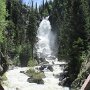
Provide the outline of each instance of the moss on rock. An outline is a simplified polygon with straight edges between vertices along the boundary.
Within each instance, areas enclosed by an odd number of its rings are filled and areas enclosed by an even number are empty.
[[[26,71],[26,76],[27,74],[30,78],[29,77],[28,82],[32,83],[43,84],[44,84],[44,81],[41,79],[45,78],[45,74],[42,72],[37,72],[33,69],[30,69]]]

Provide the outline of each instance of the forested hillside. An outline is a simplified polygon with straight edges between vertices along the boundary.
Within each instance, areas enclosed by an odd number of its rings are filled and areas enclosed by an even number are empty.
[[[58,56],[59,60],[63,60],[61,59],[67,60],[68,64],[68,67],[65,69],[68,71],[67,75],[67,79],[64,85],[66,85],[70,87],[72,86],[76,90],[76,89],[79,90],[82,85],[89,74],[90,73],[89,68],[90,68],[89,64],[90,60],[90,2],[87,0],[63,0],[65,1],[59,0],[55,0],[53,6],[51,17],[51,19],[50,20],[54,31],[57,32],[58,43],[59,47]],[[74,81],[75,79],[75,83]],[[72,83],[73,81],[73,85]]]
[[[39,7],[32,1],[30,5],[27,5],[23,3],[23,0],[0,0],[0,75],[2,76],[8,69],[10,65],[18,66],[23,67],[29,66],[30,63],[35,62],[37,61],[39,64],[38,56],[37,58],[37,54],[35,51],[35,45],[37,41],[38,41],[36,36],[40,21],[44,18],[43,17],[49,16],[49,20],[51,24],[52,30],[56,35],[56,47],[58,47],[58,53],[57,51],[56,56],[60,62],[61,59],[62,60],[66,61],[68,64],[66,68],[65,67],[65,71],[67,71],[66,75],[66,79],[64,83],[63,82],[63,86],[67,86],[76,89],[74,90],[79,90],[84,82],[84,81],[90,73],[90,25],[90,1],[88,0],[55,0],[45,1],[43,0],[41,5]],[[52,49],[53,51],[57,49]]]

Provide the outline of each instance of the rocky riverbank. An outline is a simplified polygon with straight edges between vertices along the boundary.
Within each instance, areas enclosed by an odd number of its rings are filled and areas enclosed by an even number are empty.
[[[51,71],[47,68],[44,69],[43,72],[45,75],[45,76],[42,80],[44,81],[43,84],[41,83],[38,84],[36,81],[31,83],[29,82],[28,81],[28,80],[31,81],[29,76],[28,76],[24,73],[28,70],[30,69],[28,68],[21,68],[19,67],[15,68],[12,70],[7,71],[6,74],[8,80],[6,81],[4,81],[3,88],[4,86],[4,90],[9,90],[7,89],[12,90],[18,90],[16,89],[21,90],[27,90],[31,89],[32,90],[37,90],[35,89],[40,90],[40,89],[43,90],[69,90],[69,88],[60,86],[58,85],[59,81],[59,77],[56,77],[57,75],[61,73],[63,69],[62,69],[61,65],[57,65],[57,62],[55,66],[55,63],[53,66],[52,64],[53,71]],[[63,64],[63,62],[58,62],[59,64]],[[51,65],[50,63],[52,62],[52,61],[48,63]],[[37,67],[38,66],[34,67],[37,68]],[[40,65],[39,67],[41,67]]]

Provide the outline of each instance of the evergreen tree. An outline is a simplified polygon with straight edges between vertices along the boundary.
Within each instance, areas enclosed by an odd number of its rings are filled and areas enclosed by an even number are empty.
[[[4,35],[6,27],[7,22],[6,19],[7,14],[6,11],[6,3],[5,5],[6,1],[4,0],[0,0],[0,76],[1,76],[7,71],[8,67],[7,63],[6,52],[5,39],[5,35]],[[1,82],[0,81],[0,83],[1,83]]]
[[[81,67],[82,61],[84,59],[80,58],[84,55],[83,54],[84,51],[86,55],[87,53],[86,54],[88,47],[88,42],[89,38],[88,40],[90,34],[89,33],[89,17],[90,19],[89,12],[88,1],[82,0],[77,1],[79,0],[70,1],[72,0],[63,0],[65,1],[61,0],[62,1],[58,0],[54,0],[53,9],[51,10],[53,10],[50,18],[51,24],[53,28],[53,31],[57,33],[58,39],[59,50],[58,55],[59,59],[65,59],[68,63],[68,70],[67,68],[68,72],[67,75],[69,78],[70,79],[66,80],[65,84],[70,86],[72,82],[76,79]]]
[[[33,57],[33,52],[34,46],[36,39],[36,31],[37,33],[36,26],[37,25],[36,18],[35,14],[32,10],[29,14],[29,23],[27,29],[27,38],[28,38],[32,48],[32,59]]]
[[[6,23],[5,17],[6,19],[6,9],[5,0],[0,0],[0,43],[3,42],[3,36],[4,38],[3,33],[5,29]]]

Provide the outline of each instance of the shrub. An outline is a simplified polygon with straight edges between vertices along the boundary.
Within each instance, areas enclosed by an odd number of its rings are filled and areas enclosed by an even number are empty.
[[[36,60],[31,59],[28,61],[28,65],[26,66],[33,67],[35,66],[39,64],[38,63]]]
[[[28,76],[33,78],[34,79],[40,79],[45,78],[45,76],[43,72],[37,72],[33,69],[30,69],[26,71],[26,75],[28,75]]]
[[[7,79],[6,75],[4,74],[2,77],[2,81],[6,81]]]
[[[0,85],[1,83],[2,82],[7,80],[7,79],[6,75],[5,74],[2,76],[0,76]]]

